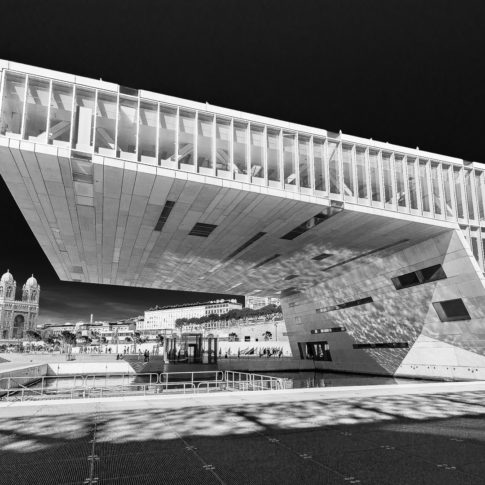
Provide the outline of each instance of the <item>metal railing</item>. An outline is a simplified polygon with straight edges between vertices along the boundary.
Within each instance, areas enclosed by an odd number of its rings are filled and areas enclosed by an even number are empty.
[[[144,396],[175,393],[190,394],[226,391],[259,391],[284,389],[289,387],[284,379],[264,375],[230,371],[197,371],[195,372],[176,372],[133,374],[76,375],[58,376],[46,376],[40,377],[33,382],[25,383],[26,376],[17,377],[13,376],[0,379],[0,400],[15,401],[55,399],[83,399],[101,397],[132,396]]]

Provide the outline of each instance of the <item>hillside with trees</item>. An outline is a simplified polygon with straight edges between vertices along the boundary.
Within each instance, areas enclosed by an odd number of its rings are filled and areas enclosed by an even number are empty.
[[[185,325],[190,324],[198,325],[216,321],[241,320],[245,320],[251,318],[266,317],[281,314],[281,306],[278,306],[271,304],[259,309],[241,308],[243,309],[233,309],[224,314],[219,315],[215,314],[211,314],[206,316],[189,318],[180,318],[176,320],[175,324],[178,329]]]

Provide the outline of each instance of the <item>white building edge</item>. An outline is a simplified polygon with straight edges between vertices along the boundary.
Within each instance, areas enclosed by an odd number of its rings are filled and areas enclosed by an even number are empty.
[[[347,371],[456,378],[485,378],[485,290],[483,282],[484,164],[289,123],[103,82],[0,60],[1,77],[0,136],[0,172],[35,235],[61,280],[220,293],[280,296],[293,353],[312,360],[317,367]]]

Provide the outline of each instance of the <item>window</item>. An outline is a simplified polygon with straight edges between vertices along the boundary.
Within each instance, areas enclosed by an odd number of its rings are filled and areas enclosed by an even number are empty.
[[[324,151],[324,140],[314,138],[313,141],[314,166],[315,176],[315,190],[326,191],[325,174]]]
[[[382,164],[384,183],[384,195],[386,204],[394,204],[393,196],[393,192],[391,172],[391,154],[387,152],[382,152]]]
[[[154,230],[157,231],[161,231],[168,218],[175,203],[174,201],[167,200],[162,211]]]
[[[217,170],[221,170],[228,171],[230,166],[230,144],[231,124],[229,120],[223,119],[218,117],[216,120],[216,166]]]
[[[156,103],[144,101],[140,103],[139,126],[139,137],[138,160],[142,162],[149,162],[156,163],[156,151],[157,133],[158,107]]]
[[[316,261],[320,261],[329,257],[332,256],[331,254],[327,253],[323,253],[311,258]]]
[[[177,112],[176,108],[161,105],[159,112],[159,161],[168,161],[172,162],[175,161],[176,144]],[[193,148],[193,139],[184,132],[183,138],[190,147],[183,153],[191,153],[190,148]],[[181,122],[181,126],[188,127]]]
[[[59,146],[69,147],[71,126],[72,107],[73,97],[73,86],[54,82],[52,84],[52,93],[50,101],[50,109],[49,134],[48,143]]]
[[[328,160],[329,166],[330,188],[330,192],[336,194],[340,194],[340,169],[338,159],[338,143],[328,141]]]
[[[311,188],[310,179],[310,174],[309,151],[309,138],[301,135],[300,134],[298,143],[299,159],[299,168],[300,186],[306,188]]]
[[[251,124],[250,130],[251,164],[251,176],[258,178],[264,178],[263,161],[263,150],[264,146],[263,139],[264,128]]]
[[[234,165],[233,169],[236,174],[247,174],[247,155],[248,127],[247,123],[238,122],[234,122],[233,137],[233,155]]]
[[[306,221],[289,232],[281,237],[281,239],[292,240],[311,229],[330,217],[328,213],[330,209],[327,209],[327,213],[321,212],[310,219]]]
[[[326,361],[332,361],[328,343],[327,341],[321,341],[319,342],[299,342],[298,345],[301,359],[315,360]]]
[[[197,120],[198,131],[197,140],[197,153],[198,167],[207,168],[211,169],[213,165],[212,143],[213,137],[213,129],[214,117],[211,115],[199,114]]]
[[[268,175],[268,179],[274,181],[280,181],[280,130],[267,129],[267,157]]]
[[[271,256],[257,264],[252,268],[255,269],[264,265],[276,259],[280,256],[280,254],[276,254],[272,256]]]
[[[363,343],[353,344],[353,349],[363,349],[384,348],[407,348],[409,347],[408,342],[388,342],[386,343]]]
[[[347,331],[345,327],[330,327],[332,328],[317,329],[311,330],[311,334],[328,333],[342,332],[346,332]]]
[[[103,155],[114,156],[116,133],[117,103],[117,96],[111,93],[99,91],[97,99],[96,116],[96,126],[95,151]]]
[[[49,96],[50,86],[48,81],[35,78],[30,75],[28,83],[27,95],[25,108],[26,110],[24,139],[46,143],[47,141],[47,121],[49,101]]]
[[[354,189],[352,168],[352,145],[345,145],[345,143],[342,147],[343,168],[344,184],[344,194],[348,196],[354,196]]]
[[[471,318],[465,305],[462,299],[455,299],[438,302],[433,302],[433,306],[442,322],[458,321],[463,320],[470,320]]]
[[[229,260],[231,259],[238,254],[258,240],[266,234],[265,232],[259,232],[254,236],[239,247],[228,256],[224,259],[224,262]]]
[[[9,136],[16,135],[20,135],[22,122],[25,93],[25,75],[20,75],[8,72],[6,72],[4,84],[3,100],[1,118],[0,133]]]
[[[446,275],[441,265],[436,265],[429,267],[399,276],[392,278],[391,279],[396,289],[398,290],[422,284],[440,280],[446,278]]]
[[[420,159],[419,162],[419,173],[421,189],[422,201],[422,208],[424,212],[430,212],[430,192],[428,184],[427,171],[427,161]]]
[[[377,202],[381,201],[380,186],[380,182],[378,160],[378,151],[374,150],[369,150],[369,162],[371,181],[371,191],[372,201],[377,201]]]
[[[195,113],[188,111],[180,111],[179,120],[179,129],[178,152],[178,159],[180,163],[188,165],[194,165],[194,149],[195,127]],[[161,120],[161,130],[162,128],[162,118]]]
[[[367,188],[367,175],[365,163],[365,157],[366,149],[363,147],[357,147],[356,150],[357,179],[358,189],[358,198],[368,199]]]
[[[93,135],[95,106],[95,94],[94,90],[85,88],[76,88],[76,111],[73,141],[73,147],[78,150],[90,152],[93,145]]]
[[[373,302],[373,301],[372,297],[368,297],[360,299],[339,304],[326,307],[320,308],[315,311],[318,313],[324,313],[332,311],[344,309],[362,305]]]

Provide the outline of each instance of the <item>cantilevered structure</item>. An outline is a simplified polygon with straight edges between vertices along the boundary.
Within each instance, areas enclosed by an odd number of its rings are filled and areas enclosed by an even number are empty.
[[[67,281],[238,294],[281,296],[293,353],[317,367],[358,372],[462,378],[485,378],[484,213],[484,165],[463,160],[281,121],[94,80],[1,60],[0,172],[37,239],[61,279]]]

